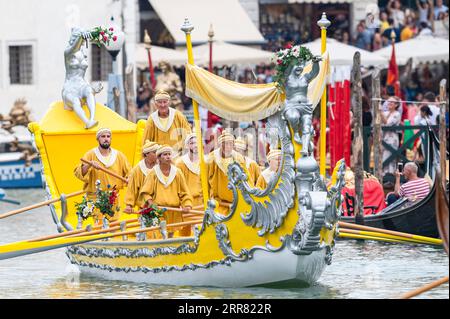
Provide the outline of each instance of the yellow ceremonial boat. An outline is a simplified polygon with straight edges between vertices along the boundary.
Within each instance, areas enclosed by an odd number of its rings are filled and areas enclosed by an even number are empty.
[[[109,229],[76,234],[78,221],[74,205],[81,200],[81,194],[67,198],[63,195],[79,191],[83,183],[74,177],[73,169],[86,151],[96,146],[96,129],[85,129],[75,113],[64,109],[62,102],[54,102],[40,123],[29,124],[41,157],[48,196],[62,199],[51,204],[51,212],[60,232],[71,232],[75,235],[13,244],[5,248],[0,247],[0,259],[66,246],[66,253],[71,263],[78,266],[81,272],[113,280],[124,280],[157,284],[232,287],[240,287],[276,283],[294,282],[311,284],[317,280],[326,266],[331,263],[338,219],[341,212],[341,191],[344,166],[343,161],[337,165],[328,188],[323,177],[319,173],[319,166],[312,156],[300,156],[301,145],[294,140],[293,130],[284,119],[279,102],[271,103],[272,109],[250,108],[244,114],[256,114],[267,118],[267,126],[276,138],[273,143],[283,152],[278,171],[265,190],[254,188],[247,183],[246,170],[236,162],[228,167],[229,182],[226,186],[233,192],[233,201],[226,214],[218,214],[214,200],[207,201],[203,215],[191,215],[184,224],[193,226],[191,236],[167,238],[163,227],[141,230],[139,223],[131,222],[137,216],[120,213],[117,222],[109,224]],[[220,102],[210,100],[212,96],[220,96],[224,100],[237,98],[228,92],[228,85],[247,94],[252,94],[251,103],[261,96],[283,102],[285,97],[278,92],[273,84],[261,85],[243,85],[220,78],[192,65],[187,66],[188,85],[187,94],[223,117],[233,116],[233,110]],[[123,152],[134,166],[141,160],[142,137],[146,121],[129,122],[110,109],[97,103],[96,119],[99,123],[98,127],[109,127],[112,131],[112,147]],[[324,57],[317,81],[311,84],[308,94],[315,106],[322,95],[328,68],[328,58]],[[94,221],[88,219],[77,228],[85,227]],[[211,87],[202,86],[202,76],[209,83]],[[136,235],[137,230],[149,236]],[[119,198],[123,201],[124,189]]]

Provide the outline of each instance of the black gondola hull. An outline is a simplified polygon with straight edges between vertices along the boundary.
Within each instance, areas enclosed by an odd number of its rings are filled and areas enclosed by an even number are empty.
[[[402,208],[381,214],[369,215],[364,216],[364,225],[379,228],[435,238],[439,238],[439,233],[437,225],[435,209],[435,187],[433,186],[427,197],[406,208]],[[344,222],[355,223],[355,218],[353,217],[342,216],[340,220]]]

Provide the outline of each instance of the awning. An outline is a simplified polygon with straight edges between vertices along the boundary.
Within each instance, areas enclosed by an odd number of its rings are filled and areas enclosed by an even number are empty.
[[[213,26],[214,34],[214,39],[236,44],[257,45],[265,43],[265,40],[250,18],[240,4],[238,0],[197,0],[193,1],[181,0],[148,0],[155,11],[174,39],[175,41],[175,46],[185,46],[185,34],[180,29],[186,17],[194,27],[194,29],[191,34],[193,45],[202,44],[208,42],[208,33],[211,23]]]
[[[364,50],[354,46],[341,43],[336,40],[331,38],[327,38],[327,49],[330,53],[330,62],[331,66],[344,66],[353,65],[353,57],[355,52],[359,51],[361,55],[361,65],[367,67],[372,66],[387,67],[388,63],[388,58],[381,56],[366,50]],[[309,49],[315,54],[320,54],[321,50],[321,39],[319,38],[311,42],[301,44]]]
[[[162,47],[152,45],[150,49],[153,67],[157,66],[158,63],[162,61],[166,61],[175,66],[179,66],[184,65],[187,61],[187,53],[183,51],[179,51]],[[149,64],[147,51],[145,48],[144,44],[141,43],[136,45],[136,54],[135,59],[136,67],[143,69],[148,68]]]
[[[397,62],[397,64],[402,65],[406,64],[409,58],[412,58],[412,62],[414,67],[421,63],[448,62],[449,60],[449,40],[447,39],[439,38],[431,36],[419,36],[415,38],[395,43],[395,51]],[[392,46],[391,45],[376,51],[373,53],[386,59],[390,59],[392,52]]]
[[[238,64],[258,64],[263,63],[269,65],[274,54],[271,52],[240,45],[231,44],[220,41],[213,41],[212,55],[213,65],[218,66]],[[197,65],[209,65],[209,43],[192,48],[193,50],[194,60]],[[187,56],[187,53],[183,54]]]

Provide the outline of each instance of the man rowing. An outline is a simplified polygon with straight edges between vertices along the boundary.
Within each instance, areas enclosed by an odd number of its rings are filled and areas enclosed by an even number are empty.
[[[152,168],[156,165],[157,161],[156,153],[160,146],[160,145],[154,142],[147,140],[142,149],[143,158],[131,171],[129,176],[129,180],[124,202],[126,206],[123,212],[129,213],[133,213],[134,206],[139,206],[138,199],[140,191],[146,177]]]
[[[197,140],[195,134],[191,132],[187,137],[184,144],[185,146],[186,154],[180,157],[176,162],[176,166],[180,169],[183,174],[185,178],[191,194],[193,198],[193,205],[196,206],[203,204],[202,188],[201,184],[199,159],[198,155]]]
[[[267,155],[267,159],[269,163],[269,167],[264,170],[259,177],[256,183],[256,187],[262,189],[266,189],[268,185],[271,181],[275,177],[279,167],[281,160],[281,151],[277,149],[273,150],[271,150]]]
[[[172,164],[172,156],[173,150],[168,144],[160,147],[156,153],[158,162],[149,173],[145,179],[139,195],[139,201],[142,207],[148,206],[154,204],[165,207],[172,207],[177,208],[182,207],[183,212],[187,212],[192,209],[192,197],[190,193],[185,179],[182,172],[178,168]],[[168,210],[164,214],[164,218],[168,224],[183,222],[182,213]],[[182,229],[182,227],[176,229],[170,228],[169,237],[173,237],[174,231]]]
[[[116,186],[117,189],[121,189],[126,183],[122,180],[99,169],[102,168],[106,169],[126,178],[131,169],[131,166],[123,153],[111,147],[112,133],[109,128],[100,128],[95,135],[98,142],[98,146],[88,151],[83,157],[83,159],[90,163],[80,163],[74,170],[74,175],[84,183],[83,188],[89,198],[95,198],[96,186],[96,181],[99,180],[101,189],[106,190],[109,184],[110,187]]]
[[[248,148],[247,143],[243,138],[239,137],[235,140],[234,149],[243,156],[245,160],[245,164],[249,174],[248,176],[249,178],[248,182],[250,186],[254,187],[261,173],[261,169],[259,165],[252,159],[246,156],[248,151]]]
[[[144,132],[143,141],[150,140],[164,146],[166,144],[174,148],[174,152],[181,152],[185,137],[192,132],[191,127],[185,116],[181,112],[170,107],[171,99],[169,94],[162,90],[156,92],[154,99],[157,110],[149,115]]]
[[[231,163],[235,162],[239,163],[245,170],[245,160],[243,156],[234,150],[234,137],[231,133],[224,131],[218,139],[219,147],[208,155],[207,164],[209,186],[210,188],[210,197],[218,201],[219,202],[219,206],[217,210],[220,213],[225,214],[229,211],[229,206],[233,200],[233,192],[227,187],[228,183],[228,167]]]

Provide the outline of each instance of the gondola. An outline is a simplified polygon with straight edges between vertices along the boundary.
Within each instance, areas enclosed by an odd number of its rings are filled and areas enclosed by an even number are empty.
[[[429,127],[427,136],[428,142],[426,172],[435,180],[429,194],[424,199],[415,202],[411,202],[406,199],[399,200],[378,213],[373,215],[365,215],[363,219],[364,225],[374,227],[435,238],[439,237],[439,232],[437,227],[436,214],[436,184],[438,180],[435,176],[435,168],[439,164],[433,159],[438,159],[439,141],[432,129]],[[355,216],[343,216],[339,219],[344,222],[355,223]]]

